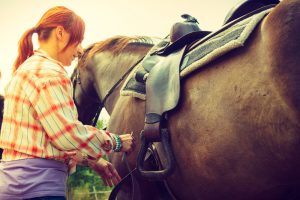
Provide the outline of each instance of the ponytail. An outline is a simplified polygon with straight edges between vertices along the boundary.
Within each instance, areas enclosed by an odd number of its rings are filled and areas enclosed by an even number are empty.
[[[33,55],[33,51],[32,34],[36,32],[36,28],[30,28],[32,29],[28,29],[22,36],[18,43],[18,55],[14,63],[13,68],[13,72],[15,72],[18,68],[26,59],[32,55]]]
[[[61,6],[57,6],[47,10],[39,21],[33,28],[29,29],[24,33],[19,41],[18,46],[18,55],[15,61],[13,68],[14,73],[22,63],[29,57],[33,55],[33,48],[32,37],[33,33],[38,33],[38,41],[45,41],[49,38],[52,29],[58,26],[63,26],[66,31],[70,33],[70,38],[68,43],[66,47],[72,44],[76,43],[80,43],[83,39],[84,35],[85,27],[84,21],[76,14],[71,10],[65,7]]]

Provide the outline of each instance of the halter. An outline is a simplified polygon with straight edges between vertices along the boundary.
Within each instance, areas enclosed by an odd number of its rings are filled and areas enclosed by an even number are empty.
[[[106,101],[109,97],[119,85],[132,70],[143,60],[145,56],[144,56],[141,58],[128,69],[121,77],[110,89],[104,97],[102,101],[92,99],[92,101],[98,104],[99,104],[97,111],[95,115],[94,120],[92,124],[94,126],[96,126],[97,121],[99,117],[101,111],[104,106]],[[78,106],[78,104],[76,101],[75,94],[76,84],[78,84],[84,95],[85,96],[87,96],[87,94],[82,86],[80,76],[79,68],[77,68],[76,73],[75,79],[75,83],[73,86],[73,98],[76,106]]]

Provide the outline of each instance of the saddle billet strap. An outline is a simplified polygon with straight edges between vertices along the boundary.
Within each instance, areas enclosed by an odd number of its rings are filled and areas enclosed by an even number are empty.
[[[195,42],[187,48],[187,51],[191,51],[208,40],[215,36],[221,32],[225,30],[231,26],[251,16],[256,14],[274,7],[278,5],[276,4],[271,4],[266,6],[265,6],[255,10],[249,13],[226,24],[221,28],[218,30],[209,34],[201,39]]]

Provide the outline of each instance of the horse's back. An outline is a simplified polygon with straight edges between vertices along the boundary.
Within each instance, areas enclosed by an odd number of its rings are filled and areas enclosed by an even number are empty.
[[[245,45],[208,64],[203,68],[183,80],[181,99],[178,108],[169,114],[169,121],[173,147],[178,163],[176,173],[171,177],[169,183],[173,189],[181,185],[185,188],[185,192],[175,193],[182,199],[267,199],[286,199],[295,195],[295,187],[299,186],[300,174],[299,143],[300,139],[299,114],[300,95],[299,91],[300,69],[297,65],[300,60],[298,48],[300,44],[299,23],[296,18],[300,13],[299,1],[285,1],[273,10],[256,29]],[[288,44],[280,37],[283,33],[288,34],[284,37]],[[284,25],[281,30],[272,30]],[[290,53],[289,48],[293,48],[294,54]],[[188,187],[189,184],[198,186]],[[293,12],[288,8],[293,7]]]

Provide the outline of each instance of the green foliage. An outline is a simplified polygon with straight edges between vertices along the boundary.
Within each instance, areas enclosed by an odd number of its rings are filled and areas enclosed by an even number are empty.
[[[110,187],[104,186],[102,180],[99,175],[97,175],[94,171],[87,167],[79,166],[77,166],[76,172],[70,176],[67,183],[69,192],[68,192],[71,197],[72,200],[81,200],[79,199],[86,200],[91,200],[95,199],[95,194],[89,194],[89,192],[93,192],[94,190],[99,191],[110,191],[111,189]],[[109,194],[110,193],[105,193],[103,194],[97,194],[98,199],[107,199],[107,194]],[[101,197],[101,196],[105,198],[101,198]]]
[[[68,180],[67,184],[68,192],[68,200],[92,200],[96,199],[101,200],[107,199],[109,195],[109,192],[99,193],[96,194],[98,198],[96,198],[95,194],[90,192],[99,191],[109,191],[112,189],[109,187],[105,187],[102,181],[102,180],[98,174],[89,168],[87,167],[79,166],[79,164],[76,168],[76,172],[69,177]],[[104,120],[98,120],[96,127],[100,129],[102,129],[105,127],[106,123]]]
[[[96,126],[98,129],[105,129],[106,127],[107,122],[103,119],[99,120],[98,119]]]

